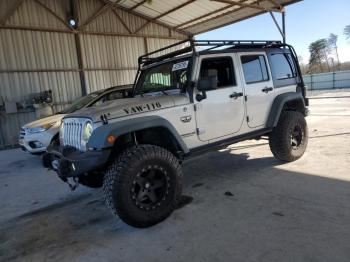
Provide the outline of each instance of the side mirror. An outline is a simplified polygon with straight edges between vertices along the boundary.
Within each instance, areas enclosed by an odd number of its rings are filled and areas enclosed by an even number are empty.
[[[217,89],[217,76],[211,76],[213,77],[209,77],[202,79],[201,78],[198,82],[197,89],[200,91],[207,91],[215,89]]]
[[[202,94],[198,94],[196,95],[196,99],[199,103],[202,100],[207,98],[206,91],[217,89],[217,77],[215,76],[214,76],[206,78],[202,79],[201,78],[198,82],[197,89],[202,92]]]

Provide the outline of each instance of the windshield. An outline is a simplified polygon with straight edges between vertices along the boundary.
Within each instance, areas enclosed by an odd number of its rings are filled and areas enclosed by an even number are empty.
[[[142,94],[150,92],[163,92],[167,90],[172,90],[176,89],[183,92],[188,79],[189,65],[189,59],[187,58],[166,63],[143,70],[142,72],[136,88],[136,94]]]
[[[60,112],[60,113],[65,114],[69,114],[74,112],[82,108],[98,97],[101,93],[102,92],[95,92],[83,97],[82,97],[76,101],[70,106],[66,109]]]

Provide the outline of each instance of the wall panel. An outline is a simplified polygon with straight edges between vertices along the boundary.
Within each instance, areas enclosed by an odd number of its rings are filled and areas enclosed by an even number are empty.
[[[137,67],[137,59],[142,54],[186,38],[187,36],[170,30],[162,25],[150,22],[143,18],[129,13],[124,10],[115,8],[114,11],[109,8],[94,17],[96,13],[106,3],[100,0],[76,0],[78,17],[77,21],[80,25],[86,23],[86,25],[74,32],[66,24],[70,8],[69,0],[39,0],[60,18],[58,18],[39,4],[34,0],[24,0],[22,4],[15,10],[0,29],[0,105],[5,101],[21,102],[30,94],[50,89],[53,93],[54,103],[54,110],[59,111],[81,96],[82,90],[80,74],[82,70],[88,93],[116,85],[121,85],[133,83]],[[0,146],[16,144],[19,127],[35,118],[35,112],[20,112],[16,114],[5,114],[0,111]],[[0,0],[0,18],[17,2],[12,0]],[[78,52],[75,34],[79,36],[82,58],[82,65],[78,63]]]

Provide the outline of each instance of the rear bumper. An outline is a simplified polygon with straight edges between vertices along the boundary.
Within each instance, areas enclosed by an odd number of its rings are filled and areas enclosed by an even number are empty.
[[[80,176],[87,172],[95,171],[105,166],[109,158],[111,150],[107,149],[98,151],[93,151],[81,152],[71,147],[59,148],[48,148],[48,153],[58,160],[58,164],[56,172],[61,178],[76,177]]]

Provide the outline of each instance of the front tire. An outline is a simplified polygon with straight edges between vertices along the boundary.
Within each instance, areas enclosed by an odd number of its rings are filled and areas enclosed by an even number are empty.
[[[96,172],[93,172],[79,176],[79,180],[78,180],[81,185],[91,188],[101,188],[103,185],[103,177],[101,173]]]
[[[269,138],[269,142],[270,148],[274,156],[278,159],[285,162],[291,162],[296,160],[303,156],[307,146],[308,140],[308,130],[306,121],[304,117],[300,112],[292,111],[286,111],[281,114],[279,121],[277,125],[274,129]]]
[[[117,215],[126,223],[135,227],[148,227],[156,224],[167,218],[174,210],[181,195],[182,172],[178,160],[172,153],[165,149],[157,146],[149,145],[139,145],[128,148],[118,156],[108,169],[104,178],[103,189],[107,206],[112,210],[113,214]]]

